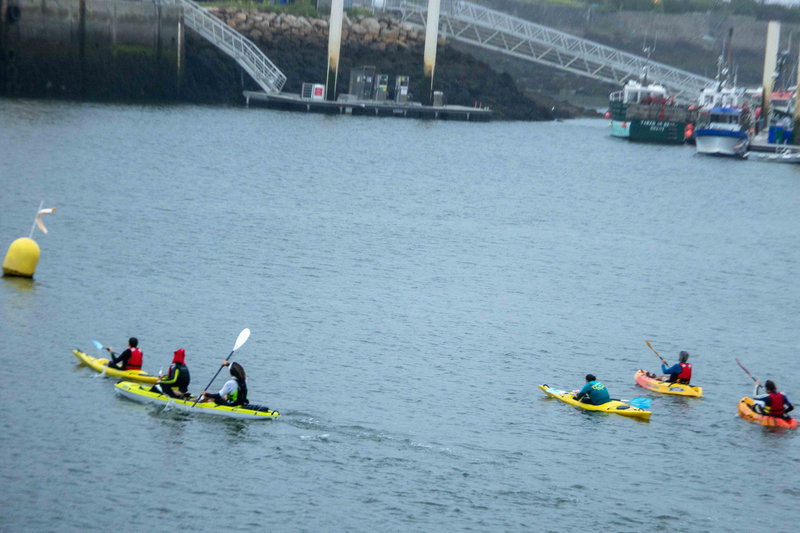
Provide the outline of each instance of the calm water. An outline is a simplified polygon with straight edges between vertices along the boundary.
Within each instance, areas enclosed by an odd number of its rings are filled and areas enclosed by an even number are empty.
[[[753,384],[734,362],[736,356],[760,379],[772,378],[800,406],[797,348],[800,344],[800,167],[698,157],[691,147],[640,146],[610,139],[606,120],[474,124],[306,115],[259,110],[197,107],[128,107],[0,100],[0,253],[17,237],[27,236],[40,200],[58,211],[44,218],[50,233],[34,235],[42,250],[35,280],[0,279],[0,530],[164,530],[171,528],[291,531],[647,531],[797,531],[800,451],[797,432],[768,431],[736,417],[736,403]],[[77,365],[71,348],[95,352],[91,338],[122,349],[128,336],[138,335],[148,371],[167,370],[173,349],[185,348],[195,391],[207,384],[245,326],[253,334],[235,357],[247,370],[251,398],[284,414],[277,422],[246,423],[165,412],[116,397],[112,381]],[[595,373],[617,398],[653,397],[651,422],[589,414],[545,398],[536,384],[577,389],[587,372]],[[635,370],[659,368],[645,338],[673,363],[680,349],[689,350],[704,399],[657,397],[634,385]]]

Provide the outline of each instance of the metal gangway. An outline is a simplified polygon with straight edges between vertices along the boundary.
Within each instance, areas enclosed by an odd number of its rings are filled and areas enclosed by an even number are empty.
[[[254,80],[266,93],[280,93],[286,81],[286,77],[255,44],[196,3],[190,0],[158,0],[165,5],[176,5],[183,8],[184,24],[206,39],[235,60]]]
[[[616,85],[622,85],[630,79],[639,79],[645,73],[650,81],[663,84],[676,99],[693,102],[704,87],[712,83],[712,79],[659,63],[563,32],[461,0],[441,0],[440,11],[439,31],[444,37],[570,72]],[[426,27],[427,5],[426,0],[385,0],[384,10],[396,13],[402,21],[417,26]]]

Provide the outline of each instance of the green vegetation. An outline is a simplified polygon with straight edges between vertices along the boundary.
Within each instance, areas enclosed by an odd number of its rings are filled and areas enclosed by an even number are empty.
[[[292,14],[296,16],[301,16],[318,17],[318,13],[316,7],[316,2],[311,0],[285,0],[285,3],[280,3],[280,0],[218,0],[204,1],[200,0],[201,4],[208,7],[223,7],[234,8],[243,10]]]

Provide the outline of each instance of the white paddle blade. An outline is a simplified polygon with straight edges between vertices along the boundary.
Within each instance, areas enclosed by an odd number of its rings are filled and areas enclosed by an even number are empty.
[[[233,352],[234,351],[238,350],[248,339],[250,335],[250,330],[247,328],[243,329],[239,335],[233,348]]]

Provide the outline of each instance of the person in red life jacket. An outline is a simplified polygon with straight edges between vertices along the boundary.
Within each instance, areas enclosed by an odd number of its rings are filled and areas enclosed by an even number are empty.
[[[142,351],[138,347],[138,339],[134,337],[131,337],[128,342],[128,348],[118,356],[116,354],[111,347],[106,347],[106,350],[111,354],[112,358],[108,365],[109,368],[114,368],[118,370],[141,370],[142,366]]]
[[[681,351],[679,354],[679,362],[667,368],[666,364],[662,364],[662,372],[665,376],[661,379],[672,383],[689,384],[692,376],[692,367],[691,363],[688,363],[689,353],[685,351]]]
[[[177,398],[189,397],[188,388],[190,381],[190,375],[187,367],[185,364],[185,350],[181,348],[175,351],[173,361],[169,368],[167,376],[163,377],[159,376],[157,383],[151,390],[155,392],[160,392],[169,396]]]
[[[761,383],[757,380],[753,394],[754,397],[753,410],[760,414],[776,417],[785,418],[789,418],[788,413],[793,410],[793,406],[785,395],[777,390],[775,383],[768,379],[764,384],[767,394],[759,397],[759,392],[761,388]]]
[[[242,405],[247,403],[247,394],[246,375],[242,366],[236,362],[230,363],[230,374],[232,378],[224,384],[221,390],[217,393],[211,393],[205,390],[200,394],[204,401],[209,401],[213,400],[216,404],[232,406]],[[224,366],[229,366],[229,362],[226,360],[221,364]]]

